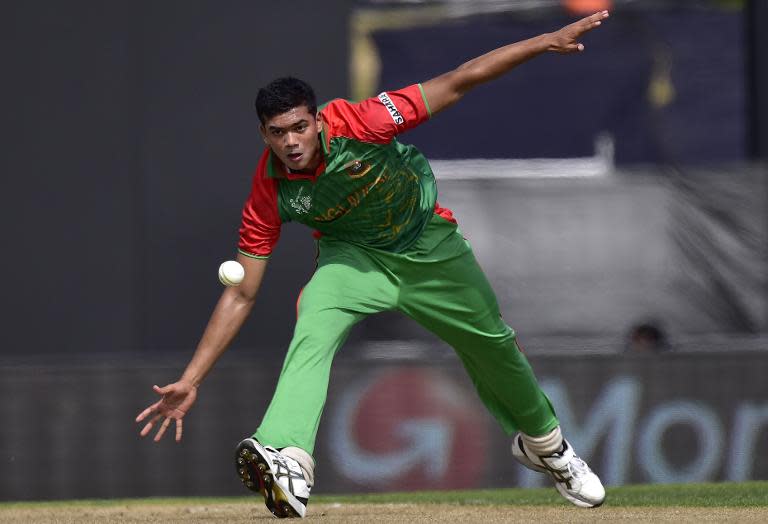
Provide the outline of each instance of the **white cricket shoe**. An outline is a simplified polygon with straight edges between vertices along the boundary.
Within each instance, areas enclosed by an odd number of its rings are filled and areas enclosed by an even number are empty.
[[[264,498],[267,508],[278,518],[295,517],[303,518],[306,514],[306,508],[311,489],[307,484],[303,471],[297,461],[284,455],[274,448],[262,445],[253,438],[245,438],[236,448],[236,467],[242,482],[251,490],[260,492]]]
[[[576,506],[589,508],[600,506],[605,498],[605,490],[599,478],[582,459],[577,456],[568,441],[563,438],[563,448],[559,451],[547,456],[539,456],[529,451],[524,442],[519,432],[513,437],[512,448],[512,453],[515,459],[528,468],[538,472],[546,473],[554,480],[556,489],[563,497]]]

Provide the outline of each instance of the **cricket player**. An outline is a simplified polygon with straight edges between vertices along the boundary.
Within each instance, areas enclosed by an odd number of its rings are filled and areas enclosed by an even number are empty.
[[[162,398],[140,413],[135,421],[147,421],[140,433],[144,437],[159,424],[154,440],[159,442],[173,421],[177,442],[182,438],[183,419],[196,400],[198,387],[239,330],[251,310],[282,223],[293,220],[307,225],[318,233],[318,268],[299,296],[295,330],[273,398],[256,432],[237,446],[235,461],[239,476],[248,488],[261,493],[269,510],[278,517],[304,517],[316,469],[312,454],[328,387],[332,359],[355,324],[368,315],[387,310],[400,310],[455,348],[485,406],[512,438],[512,456],[529,468],[549,475],[561,495],[580,508],[602,505],[606,493],[600,481],[563,436],[553,408],[539,386],[528,363],[516,344],[515,332],[500,318],[496,297],[450,211],[437,203],[436,182],[427,160],[416,148],[399,143],[395,137],[457,103],[470,90],[506,73],[526,61],[546,52],[569,54],[584,50],[578,38],[601,24],[610,15],[604,10],[557,30],[493,50],[435,78],[356,103],[336,99],[318,109],[311,86],[295,78],[280,78],[259,90],[255,103],[265,147],[253,177],[251,193],[244,205],[237,259],[246,270],[241,285],[224,289],[192,359],[177,382],[153,389]]]

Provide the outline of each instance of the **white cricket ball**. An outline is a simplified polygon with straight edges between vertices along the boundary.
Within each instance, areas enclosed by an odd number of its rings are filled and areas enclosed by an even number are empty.
[[[245,271],[242,265],[238,261],[230,260],[222,263],[219,268],[218,276],[221,283],[226,286],[236,286],[241,283],[245,275]]]

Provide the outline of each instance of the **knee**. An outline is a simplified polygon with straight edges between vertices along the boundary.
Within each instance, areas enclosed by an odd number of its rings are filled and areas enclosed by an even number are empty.
[[[335,352],[344,342],[351,328],[357,320],[354,315],[339,310],[314,311],[300,310],[291,344],[290,353],[299,352],[304,355],[328,355],[332,357]]]

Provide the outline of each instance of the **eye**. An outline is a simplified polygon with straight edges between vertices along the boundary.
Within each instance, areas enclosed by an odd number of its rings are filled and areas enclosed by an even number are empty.
[[[282,135],[283,134],[283,130],[279,129],[273,129],[272,132],[273,135],[278,136]]]
[[[308,125],[306,124],[298,124],[295,129],[297,133],[302,133],[307,129]]]

